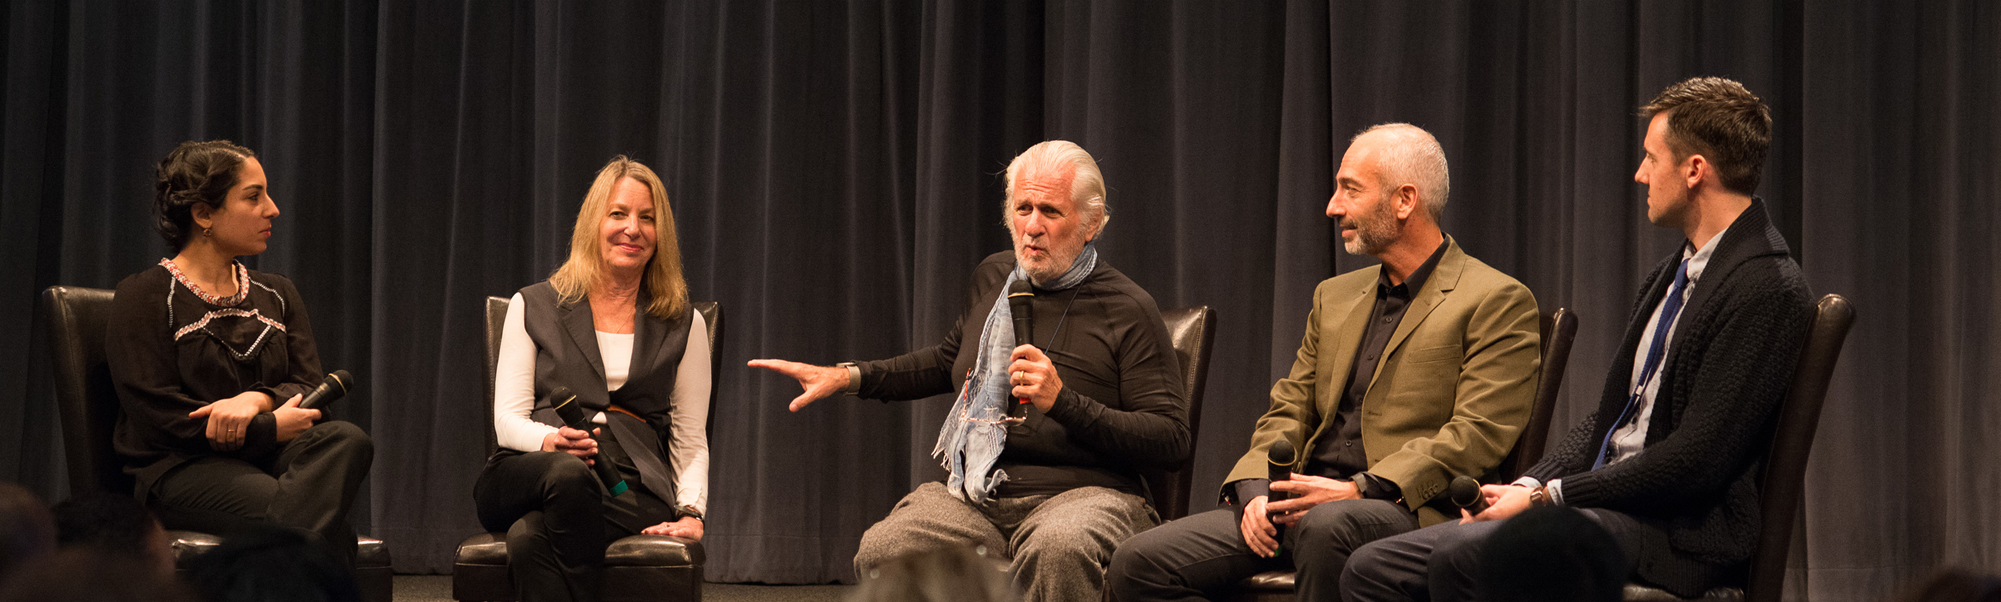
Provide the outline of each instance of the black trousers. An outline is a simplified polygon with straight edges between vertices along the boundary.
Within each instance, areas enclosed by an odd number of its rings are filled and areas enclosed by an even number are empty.
[[[646,527],[678,519],[678,511],[643,486],[634,486],[626,494],[611,498],[588,464],[564,452],[501,453],[490,459],[475,485],[474,496],[480,522],[490,532],[507,532],[510,569],[520,602],[568,601],[593,602],[599,599],[605,552],[612,539],[635,534]],[[628,483],[639,483],[639,475],[627,465],[619,470]]]
[[[1418,601],[1469,602],[1479,599],[1477,578],[1485,555],[1483,543],[1506,521],[1489,521],[1462,525],[1455,520],[1370,544],[1357,552],[1342,578],[1343,599],[1349,602],[1395,602]],[[1658,545],[1665,545],[1664,534],[1643,524],[1623,513],[1601,509],[1579,509],[1606,530],[1623,550],[1628,575],[1637,567],[1639,551],[1651,541]]]
[[[355,563],[357,540],[347,514],[371,465],[374,452],[372,441],[359,427],[344,421],[320,422],[264,457],[244,459],[222,456],[205,456],[175,467],[153,484],[148,505],[166,529],[204,532],[224,536],[255,523],[274,524],[300,530],[351,569]]]
[[[1295,569],[1299,600],[1331,600],[1339,597],[1340,576],[1350,554],[1365,543],[1418,529],[1417,517],[1397,504],[1380,500],[1343,500],[1314,506],[1295,526],[1280,533],[1281,553],[1271,559],[1255,556],[1241,535],[1237,510],[1227,508],[1208,511],[1171,522],[1135,536],[1121,544],[1112,559],[1106,579],[1111,600],[1134,601],[1200,600],[1226,597],[1242,579],[1263,571]]]

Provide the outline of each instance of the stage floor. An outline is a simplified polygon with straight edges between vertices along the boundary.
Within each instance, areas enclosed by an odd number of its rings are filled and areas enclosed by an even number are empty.
[[[704,600],[710,602],[841,602],[854,587],[843,585],[775,585],[707,583],[703,586]],[[394,602],[451,602],[451,575],[396,575],[394,579]]]

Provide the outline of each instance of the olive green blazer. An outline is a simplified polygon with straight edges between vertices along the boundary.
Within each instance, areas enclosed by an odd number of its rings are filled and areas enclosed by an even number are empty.
[[[1404,494],[1403,504],[1427,526],[1448,519],[1442,494],[1455,474],[1486,478],[1510,451],[1529,418],[1536,389],[1540,359],[1539,313],[1534,296],[1523,284],[1468,255],[1448,235],[1446,252],[1413,300],[1388,343],[1360,409],[1362,440],[1371,474],[1396,482]],[[1290,373],[1270,389],[1270,409],[1257,421],[1251,445],[1224,482],[1268,476],[1267,448],[1283,436],[1300,451],[1292,470],[1300,471],[1314,452],[1310,447],[1330,427],[1373,306],[1381,266],[1372,266],[1323,281],[1316,289],[1305,332]]]

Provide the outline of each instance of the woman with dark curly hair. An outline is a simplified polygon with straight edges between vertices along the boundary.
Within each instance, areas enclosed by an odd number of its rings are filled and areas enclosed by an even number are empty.
[[[122,408],[113,443],[135,481],[134,496],[154,512],[166,528],[227,534],[263,522],[302,531],[351,567],[358,544],[346,516],[373,459],[373,442],[351,422],[323,421],[320,410],[297,408],[302,395],[323,379],[310,324],[300,293],[286,277],[249,270],[235,258],[264,252],[279,213],[256,154],[228,141],[182,142],[157,166],[154,223],[174,256],[119,283],[107,325],[107,360]]]

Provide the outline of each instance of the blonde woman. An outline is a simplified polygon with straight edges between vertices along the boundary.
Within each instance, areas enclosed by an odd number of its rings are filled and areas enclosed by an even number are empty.
[[[671,211],[662,181],[647,166],[620,156],[600,170],[576,219],[569,258],[548,280],[523,288],[512,299],[505,322],[495,381],[494,424],[499,445],[474,487],[480,521],[489,531],[506,531],[514,584],[521,601],[596,600],[606,547],[615,538],[640,533],[701,540],[707,493],[707,402],[711,381],[707,326],[691,311]],[[565,427],[549,397],[559,387],[571,390],[593,425],[589,432]],[[619,493],[601,482],[591,465],[609,460],[627,489]]]

